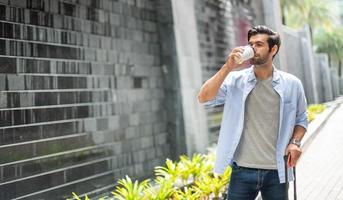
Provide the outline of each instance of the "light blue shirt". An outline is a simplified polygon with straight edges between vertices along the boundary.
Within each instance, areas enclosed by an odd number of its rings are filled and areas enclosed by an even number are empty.
[[[219,136],[216,156],[216,160],[214,168],[214,172],[221,174],[223,173],[228,165],[231,165],[234,160],[234,155],[240,140],[242,134],[244,123],[244,113],[246,98],[255,86],[257,82],[253,67],[239,71],[231,71],[222,84],[215,98],[204,103],[207,108],[224,104],[223,114]],[[274,66],[272,85],[274,89],[280,96],[280,105],[279,128],[276,147],[276,159],[280,183],[285,183],[285,169],[283,157],[287,146],[293,134],[294,126],[299,125],[307,129],[307,105],[303,87],[301,81],[293,75],[278,70]],[[293,180],[292,168],[289,168],[288,173],[289,181]]]

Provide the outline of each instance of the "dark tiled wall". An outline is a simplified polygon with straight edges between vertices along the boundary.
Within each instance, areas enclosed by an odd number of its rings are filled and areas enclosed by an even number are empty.
[[[222,0],[198,0],[196,4],[196,9],[198,32],[202,69],[203,83],[215,74],[225,62],[225,60],[231,49],[237,46],[247,44],[246,37],[247,29],[251,27],[254,24],[260,23],[261,19],[255,16],[255,13],[260,13],[261,11],[260,7],[263,3],[258,0],[251,1],[235,0],[230,1]],[[210,133],[210,143],[216,143],[218,138],[222,113],[223,106],[218,106],[218,107],[207,110],[208,121],[208,125]]]
[[[161,58],[156,6],[154,0],[0,0],[0,199],[22,198],[33,199],[62,199],[69,196],[72,191],[80,193],[96,190],[100,192],[112,189],[115,180],[127,174],[136,178],[150,176],[154,166],[159,165],[170,155],[167,130],[167,113],[163,106],[166,99]]]

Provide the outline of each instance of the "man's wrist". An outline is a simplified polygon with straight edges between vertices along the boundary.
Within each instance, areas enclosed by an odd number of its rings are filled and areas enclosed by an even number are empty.
[[[299,139],[291,139],[290,144],[293,144],[299,147],[301,147],[301,140]]]
[[[227,74],[231,72],[232,71],[232,67],[231,69],[227,64],[226,62],[222,67],[223,70],[224,68],[224,70]]]

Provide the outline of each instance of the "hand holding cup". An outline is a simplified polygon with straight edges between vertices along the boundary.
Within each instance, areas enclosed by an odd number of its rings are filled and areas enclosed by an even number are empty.
[[[249,45],[245,45],[247,46],[242,46],[234,48],[229,55],[224,65],[227,69],[232,70],[239,67],[243,64],[243,62],[253,57],[254,57],[254,49]]]
[[[234,61],[238,64],[242,64],[245,61],[249,59],[254,57],[254,49],[249,45],[247,45],[242,48],[244,48],[243,53],[240,53],[240,57],[236,60]]]

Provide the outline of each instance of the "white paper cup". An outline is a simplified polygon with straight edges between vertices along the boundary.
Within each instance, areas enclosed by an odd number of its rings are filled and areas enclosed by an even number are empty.
[[[242,54],[240,54],[240,58],[238,58],[236,62],[237,64],[241,64],[245,61],[249,59],[254,57],[254,50],[250,45],[246,45],[245,47],[244,45],[244,50]]]

